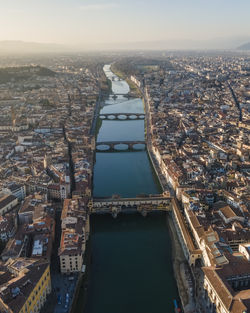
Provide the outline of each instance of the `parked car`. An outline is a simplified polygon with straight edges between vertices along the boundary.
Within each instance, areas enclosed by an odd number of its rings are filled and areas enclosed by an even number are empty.
[[[62,302],[62,298],[60,294],[59,294],[57,298],[57,301],[60,306]]]

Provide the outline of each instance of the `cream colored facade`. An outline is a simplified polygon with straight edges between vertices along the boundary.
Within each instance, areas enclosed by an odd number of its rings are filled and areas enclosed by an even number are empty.
[[[177,233],[180,242],[185,256],[190,265],[195,265],[196,260],[201,259],[202,255],[202,254],[201,250],[195,248],[192,239],[186,226],[185,223],[184,219],[179,209],[177,201],[174,198],[172,201],[172,214],[173,220]]]
[[[11,195],[6,195],[1,198],[0,199],[0,215],[6,214],[7,213],[18,204],[18,198],[15,197]]]
[[[83,255],[81,254],[66,254],[60,256],[60,263],[61,273],[66,274],[77,272],[79,272],[82,270],[83,260]]]
[[[247,303],[250,296],[250,289],[236,292],[232,292],[232,290],[228,289],[225,283],[213,269],[203,268],[205,274],[204,279],[204,299],[207,305],[208,312],[225,313],[245,313],[249,312],[248,309],[248,304],[245,304],[245,300]]]

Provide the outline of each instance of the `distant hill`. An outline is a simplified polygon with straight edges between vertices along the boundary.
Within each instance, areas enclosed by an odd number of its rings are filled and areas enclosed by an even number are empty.
[[[239,49],[248,50],[250,43],[240,46],[244,42],[249,42],[249,37],[245,37],[214,38],[201,40],[181,39],[174,39],[150,41],[122,42],[85,43],[81,42],[74,44],[64,44],[44,43],[17,41],[0,41],[0,56],[21,55],[25,55],[63,53],[70,53],[90,51],[117,50],[190,50],[214,50],[218,49],[235,50],[237,46]]]
[[[244,42],[248,42],[250,37],[218,37],[220,38],[200,39],[171,39],[151,41],[122,42],[110,43],[108,42],[92,45],[93,50],[120,50],[168,50],[234,50]]]
[[[45,43],[24,42],[22,41],[0,41],[0,55],[11,54],[32,54],[37,53],[35,54],[42,53],[49,53],[60,52],[65,50],[65,46],[64,45]]]
[[[30,78],[34,75],[41,76],[55,76],[56,73],[44,67],[38,66],[26,66],[22,67],[11,67],[1,68],[0,71],[0,83],[6,83],[12,81],[16,81],[25,80]]]
[[[250,42],[246,43],[238,47],[238,50],[250,50]]]

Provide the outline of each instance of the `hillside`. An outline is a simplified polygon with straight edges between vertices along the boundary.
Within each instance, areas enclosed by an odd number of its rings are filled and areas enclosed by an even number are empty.
[[[6,83],[12,81],[17,81],[24,80],[28,79],[34,75],[39,76],[55,76],[56,73],[46,68],[39,66],[25,66],[23,67],[12,67],[0,68],[0,83]]]
[[[246,43],[238,47],[238,50],[250,50],[250,42]]]
[[[0,55],[13,54],[30,54],[49,53],[63,52],[66,48],[62,45],[55,44],[37,43],[33,42],[13,41],[0,41]]]

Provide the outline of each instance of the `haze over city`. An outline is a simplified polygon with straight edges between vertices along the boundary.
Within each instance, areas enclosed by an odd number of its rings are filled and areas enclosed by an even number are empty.
[[[246,313],[250,313],[250,24],[250,0],[5,0],[0,0],[0,313]]]
[[[0,18],[1,22],[0,33],[0,41],[19,41],[37,43],[61,44],[53,49],[77,50],[92,49],[203,49],[234,49],[250,40],[250,21],[249,17],[250,5],[249,0],[213,0],[209,1],[197,0],[186,1],[182,0],[173,1],[169,0],[144,1],[140,0],[129,0],[125,1],[119,0],[56,0],[52,1],[46,0],[22,0],[5,1],[0,0]]]

